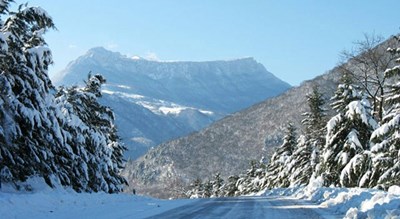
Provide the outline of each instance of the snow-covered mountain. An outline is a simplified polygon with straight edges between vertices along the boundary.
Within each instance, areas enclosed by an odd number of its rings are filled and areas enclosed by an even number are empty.
[[[107,80],[107,84],[103,88],[103,103],[113,108],[116,115],[116,121],[120,134],[128,148],[127,157],[133,159],[143,154],[151,147],[171,139],[186,135],[202,128],[227,115],[279,94],[291,87],[267,71],[263,65],[257,62],[252,58],[246,58],[228,61],[192,62],[163,62],[151,61],[136,57],[132,58],[98,47],[90,50],[84,55],[69,64],[66,69],[52,79],[56,85],[79,85],[86,79],[89,72],[102,74]]]

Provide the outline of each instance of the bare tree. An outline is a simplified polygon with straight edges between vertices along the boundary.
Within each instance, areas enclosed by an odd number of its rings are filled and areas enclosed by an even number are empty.
[[[383,116],[383,99],[385,92],[385,80],[384,71],[394,64],[395,56],[387,51],[387,47],[394,47],[397,42],[394,40],[388,40],[383,43],[383,37],[372,34],[364,34],[364,40],[354,42],[355,48],[351,51],[345,51],[341,54],[343,61],[348,63],[341,65],[340,69],[343,74],[351,75],[355,83],[360,86],[373,104],[373,115],[376,120],[380,122]]]

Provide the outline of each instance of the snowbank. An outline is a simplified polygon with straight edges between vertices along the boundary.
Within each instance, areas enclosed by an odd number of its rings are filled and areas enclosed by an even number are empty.
[[[195,200],[159,200],[151,198],[125,194],[87,193],[77,193],[71,190],[60,188],[53,189],[48,187],[39,179],[35,179],[30,181],[33,191],[16,191],[10,186],[4,185],[0,190],[0,218],[28,218],[32,219],[41,218],[61,218],[94,218],[98,219],[107,218],[143,218],[155,215],[160,213],[183,205]]]
[[[262,195],[267,196],[291,196],[289,197],[309,200],[318,204],[322,207],[328,208],[347,219],[360,218],[372,218],[376,219],[380,218],[385,219],[400,219],[400,186],[391,186],[387,192],[373,189],[353,188],[334,188],[320,187],[318,180],[314,180],[307,187],[300,187],[268,190],[264,191]]]

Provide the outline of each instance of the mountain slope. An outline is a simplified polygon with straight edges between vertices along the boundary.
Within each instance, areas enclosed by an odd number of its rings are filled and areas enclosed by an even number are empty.
[[[124,175],[129,179],[130,187],[142,193],[163,198],[179,195],[175,192],[177,187],[186,185],[195,178],[204,179],[218,172],[224,177],[241,172],[248,167],[250,160],[258,160],[269,155],[274,147],[280,144],[282,126],[289,120],[299,124],[301,117],[301,112],[306,110],[306,98],[304,94],[308,93],[316,83],[328,98],[336,88],[339,77],[338,70],[334,69],[328,73],[313,80],[304,82],[301,86],[293,88],[279,96],[270,99],[227,117],[194,134],[165,143],[151,150],[144,156],[135,161],[128,164],[124,171]]]
[[[93,48],[84,55],[69,64],[66,69],[53,79],[56,85],[74,85],[82,83],[89,72],[100,73],[108,80],[103,89],[103,103],[113,108],[116,115],[116,123],[124,142],[128,147],[127,158],[134,159],[143,154],[151,147],[161,143],[190,133],[203,128],[226,115],[245,108],[253,104],[281,93],[291,87],[286,83],[280,80],[266,70],[263,65],[250,58],[227,61],[193,62],[159,62],[129,58],[118,53],[108,51],[103,48]]]
[[[327,101],[332,96],[337,87],[343,67],[357,70],[355,58],[312,80],[303,82],[300,86],[291,89],[276,97],[270,99],[227,117],[198,132],[191,135],[162,144],[134,162],[130,162],[125,169],[123,175],[128,179],[130,186],[127,190],[134,188],[141,193],[158,197],[166,198],[180,195],[178,191],[196,178],[203,180],[209,178],[219,172],[224,179],[233,174],[240,174],[248,167],[251,160],[259,160],[262,156],[269,157],[273,149],[281,143],[282,128],[288,122],[292,122],[299,130],[303,112],[307,111],[306,95],[312,90],[313,86],[317,85]],[[393,39],[390,39],[371,49],[381,54],[390,54],[385,51],[393,44]],[[366,54],[359,54],[359,58]]]

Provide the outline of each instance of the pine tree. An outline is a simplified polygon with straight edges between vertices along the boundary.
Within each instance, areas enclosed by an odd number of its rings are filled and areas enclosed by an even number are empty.
[[[220,173],[218,173],[214,176],[214,180],[211,182],[212,186],[212,197],[222,197],[223,193],[221,191],[221,187],[223,186],[224,180],[221,178]]]
[[[203,196],[201,197],[205,198],[208,198],[212,196],[212,188],[213,190],[212,186],[213,187],[211,182],[209,180],[205,182],[203,188],[204,188],[203,192]]]
[[[245,174],[240,174],[237,180],[236,184],[237,190],[238,190],[236,194],[239,195],[243,195],[250,194],[256,192],[258,192],[265,188],[266,182],[265,172],[266,172],[264,163],[252,160],[250,163],[250,169],[247,169]]]
[[[351,75],[346,72],[342,74],[341,78],[341,82],[338,86],[333,97],[331,99],[332,103],[330,104],[332,108],[333,109],[337,112],[339,113],[344,112],[349,103],[356,100],[360,100],[362,97],[360,90],[358,86],[354,84],[353,79]]]
[[[54,90],[47,73],[48,67],[52,62],[51,53],[42,35],[48,30],[55,28],[52,20],[42,8],[20,5],[17,12],[10,12],[11,0],[5,0],[0,7],[0,67],[1,71],[0,76],[0,144],[1,172],[7,175],[9,181],[14,182],[23,181],[33,175],[42,176],[50,186],[62,180],[67,183],[69,180],[65,169],[59,167],[55,158],[64,159],[70,159],[69,148],[64,147],[64,142],[57,115],[59,111],[55,106],[53,94]]]
[[[369,179],[368,186],[372,187],[376,186],[387,189],[391,185],[400,185],[400,83],[398,82],[400,74],[400,65],[385,70],[385,78],[389,79],[390,83],[387,83],[387,90],[385,96],[385,100],[386,111],[380,127],[374,131],[371,137],[372,146],[371,148],[372,164],[371,171],[366,174]],[[388,52],[397,57],[396,63],[400,63],[400,48],[389,48]],[[400,41],[398,37],[395,38]]]
[[[288,167],[290,172],[291,172],[290,181],[291,186],[302,185],[307,184],[311,176],[316,172],[317,166],[319,163],[319,151],[321,150],[325,140],[325,126],[326,122],[325,119],[326,115],[325,110],[323,107],[325,103],[322,93],[320,93],[319,89],[316,85],[310,94],[307,95],[307,102],[310,110],[302,115],[306,118],[302,119],[302,124],[305,130],[304,135],[300,136],[298,140],[296,149],[288,162],[289,163]]]
[[[71,122],[64,122],[66,129],[71,131],[75,130],[70,137],[68,143],[74,148],[75,153],[85,155],[79,157],[80,164],[72,167],[74,173],[81,173],[84,178],[75,177],[73,183],[75,190],[94,191],[117,192],[121,190],[121,185],[127,182],[118,174],[124,165],[123,156],[123,152],[125,148],[118,137],[116,128],[114,124],[114,116],[111,109],[100,104],[97,99],[101,97],[101,85],[106,81],[101,75],[89,76],[84,88],[72,87],[67,89],[61,88],[57,94],[57,101],[64,110],[65,116]]]
[[[335,186],[358,186],[359,182],[367,167],[364,163],[360,162],[364,156],[362,156],[364,150],[369,149],[369,140],[371,133],[376,126],[376,123],[372,117],[370,104],[361,94],[353,84],[350,76],[344,75],[342,79],[342,84],[339,85],[334,97],[332,99],[334,102],[330,105],[339,113],[330,119],[327,124],[327,128],[326,143],[321,154],[321,163],[319,171],[320,175],[322,175],[326,186],[334,185]]]
[[[228,179],[222,187],[223,193],[224,191],[224,196],[229,197],[238,196],[238,194],[237,181],[239,180],[239,176],[235,175],[232,175],[228,177]]]
[[[321,147],[324,142],[325,129],[326,119],[326,110],[322,107],[324,107],[325,101],[322,94],[319,90],[319,86],[314,86],[311,93],[307,95],[307,99],[309,110],[308,112],[303,113],[304,119],[302,120],[302,124],[305,129],[305,133],[308,137],[308,138],[315,147]]]
[[[90,77],[86,87],[81,90],[77,88],[63,89],[65,101],[55,100],[55,90],[47,74],[48,67],[52,62],[51,52],[42,36],[47,30],[55,28],[52,20],[43,9],[36,7],[29,7],[25,4],[20,6],[17,12],[9,12],[11,1],[4,0],[0,5],[0,71],[0,170],[1,178],[15,184],[32,176],[42,177],[51,186],[58,184],[72,187],[78,191],[97,191],[116,192],[121,191],[121,185],[126,181],[118,174],[124,163],[122,157],[124,147],[120,142],[114,123],[114,118],[111,109],[100,105],[96,100],[101,95],[99,86],[106,81],[100,76]]]
[[[304,185],[308,183],[310,178],[313,173],[313,168],[311,160],[312,155],[313,151],[313,148],[309,141],[305,135],[300,135],[297,141],[297,145],[296,149],[288,160],[287,170],[290,174],[289,177],[290,185],[291,187],[295,186]]]
[[[197,198],[201,198],[203,197],[204,189],[204,185],[202,183],[201,179],[197,178],[190,184],[189,189],[186,193],[186,197],[193,199]]]
[[[287,187],[290,185],[289,176],[290,174],[287,169],[287,163],[289,159],[293,153],[296,147],[296,139],[295,128],[292,123],[288,123],[286,129],[286,133],[283,139],[283,144],[277,148],[275,152],[272,156],[270,161],[266,169],[266,176],[267,182],[266,187],[270,189],[278,187]]]

